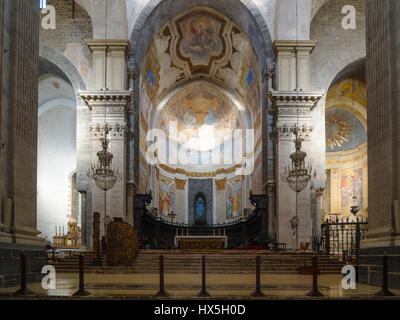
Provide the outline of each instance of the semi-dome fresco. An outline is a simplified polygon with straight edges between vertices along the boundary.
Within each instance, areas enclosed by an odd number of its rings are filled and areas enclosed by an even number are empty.
[[[367,141],[367,134],[365,128],[357,118],[352,114],[340,108],[335,108],[330,110],[326,114],[326,136],[327,152],[346,151],[350,150],[359,146]]]
[[[238,110],[229,105],[233,103],[227,99],[223,99],[215,94],[205,90],[196,90],[192,92],[185,90],[172,98],[170,103],[162,111],[159,117],[157,127],[164,131],[171,141],[177,138],[170,134],[170,126],[176,122],[178,147],[184,147],[188,149],[200,151],[209,151],[223,144],[223,138],[226,136],[233,136],[233,129],[239,129]]]

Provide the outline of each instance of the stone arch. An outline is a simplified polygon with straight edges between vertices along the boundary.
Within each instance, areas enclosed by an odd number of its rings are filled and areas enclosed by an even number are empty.
[[[350,76],[355,76],[365,81],[366,81],[366,57],[364,56],[350,63],[341,70],[336,76],[333,80],[329,87],[329,88],[340,81]]]
[[[328,89],[332,81],[338,76],[338,70],[342,70],[351,63],[366,56],[365,21],[365,4],[363,0],[355,0],[353,3],[357,12],[357,30],[343,30],[341,26],[342,17],[341,12],[341,8],[349,3],[345,0],[325,2],[312,21],[310,31],[312,41],[317,39],[318,43],[311,57],[311,89],[314,90]]]
[[[80,74],[73,64],[67,58],[60,54],[56,51],[46,46],[42,46],[40,49],[39,56],[43,59],[45,59],[53,65],[51,70],[55,71],[57,75],[62,75],[62,78],[66,78],[71,84],[75,92],[79,90],[85,90],[86,86]]]
[[[350,63],[337,73],[330,85],[325,104],[327,145],[326,156],[327,183],[326,196],[326,214],[338,214],[344,217],[352,216],[350,211],[355,195],[360,209],[358,217],[368,217],[368,172],[367,103],[365,81],[365,58],[360,58]],[[341,131],[337,132],[334,126],[341,126]],[[351,184],[347,185],[349,180]]]
[[[138,73],[140,72],[140,67],[142,63],[142,59],[154,35],[167,21],[178,15],[182,12],[189,10],[193,7],[200,6],[210,7],[220,12],[225,15],[240,26],[250,39],[257,54],[262,74],[274,70],[275,66],[274,62],[275,58],[272,48],[272,40],[270,32],[261,13],[255,4],[250,0],[238,0],[224,1],[202,0],[151,0],[142,11],[136,22],[130,34],[131,47],[135,50],[130,52],[130,68]],[[240,11],[240,15],[236,14]]]

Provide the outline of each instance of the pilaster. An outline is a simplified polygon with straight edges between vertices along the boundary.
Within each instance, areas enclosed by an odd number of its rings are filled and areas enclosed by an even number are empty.
[[[109,136],[110,142],[110,147],[109,151],[113,154],[113,167],[120,170],[121,180],[115,184],[113,188],[106,193],[107,199],[107,209],[104,208],[104,202],[105,192],[97,187],[94,181],[91,182],[92,198],[92,212],[98,212],[102,213],[102,219],[107,218],[104,216],[105,210],[110,219],[119,217],[127,221],[127,194],[126,190],[127,172],[127,157],[126,153],[127,149],[127,109],[133,97],[133,91],[81,91],[80,95],[83,101],[87,104],[91,111],[91,122],[89,127],[91,142],[91,157],[92,163],[97,163],[97,152],[101,150],[100,138],[104,137],[104,126],[106,122],[112,128]]]
[[[282,179],[282,174],[290,164],[290,155],[295,149],[293,141],[295,137],[294,132],[296,129],[300,137],[304,139],[303,145],[303,149],[307,154],[306,162],[311,162],[312,156],[312,148],[310,148],[310,142],[313,129],[313,125],[311,119],[311,112],[321,98],[323,93],[317,92],[289,91],[270,91],[269,95],[273,105],[275,116],[275,144],[276,166],[276,231],[279,242],[286,243],[288,248],[294,249],[295,244],[293,232],[290,221],[295,217],[297,212],[298,223],[297,246],[302,242],[311,242],[312,232],[311,228],[310,201],[310,182],[307,188],[298,194],[290,189],[286,180]]]
[[[277,90],[281,91],[292,90],[296,88],[302,89],[304,91],[310,90],[310,56],[318,41],[306,40],[302,40],[298,41],[294,40],[276,40],[273,44],[273,49],[275,53],[277,62]]]
[[[130,45],[128,40],[111,39],[109,40],[92,39],[90,40],[86,40],[86,43],[93,55],[93,79],[95,79],[90,88],[96,90],[106,88],[110,90],[125,90],[127,83],[127,71],[126,56],[129,49]]]

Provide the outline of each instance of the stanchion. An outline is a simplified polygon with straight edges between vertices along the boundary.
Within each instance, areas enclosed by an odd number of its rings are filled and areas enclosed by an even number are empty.
[[[265,295],[261,290],[261,284],[260,269],[261,261],[260,256],[257,256],[256,259],[256,290],[251,295],[251,297],[265,297]]]
[[[380,296],[395,296],[388,288],[388,262],[389,258],[387,254],[385,253],[383,257],[382,264],[382,290],[376,293],[375,295]]]
[[[20,279],[20,285],[21,285],[20,289],[16,292],[15,291],[15,295],[29,295],[34,293],[34,292],[27,288],[26,269],[26,258],[25,254],[22,253],[20,257],[20,270],[21,274]]]
[[[164,274],[164,256],[162,255],[160,255],[159,260],[159,264],[160,282],[160,287],[159,291],[156,295],[156,297],[167,297],[170,295],[165,291]]]
[[[324,295],[319,292],[318,287],[318,258],[315,254],[312,258],[313,277],[313,289],[307,295],[307,296],[314,297],[323,297]]]
[[[202,289],[200,293],[199,292],[198,297],[211,297],[211,296],[206,290],[206,256],[203,256],[202,259]]]
[[[79,257],[79,290],[74,293],[73,296],[86,296],[90,295],[90,293],[84,289],[84,256],[81,254]]]

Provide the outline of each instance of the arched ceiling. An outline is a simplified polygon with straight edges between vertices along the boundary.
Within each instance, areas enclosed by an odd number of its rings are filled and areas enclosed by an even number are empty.
[[[184,12],[198,6],[203,6],[214,9],[223,14],[243,29],[250,39],[256,53],[260,67],[262,73],[274,69],[274,55],[272,49],[272,39],[270,33],[262,15],[254,4],[250,0],[244,1],[237,0],[225,1],[203,0],[152,0],[144,9],[138,18],[130,37],[131,46],[136,49],[131,51],[131,68],[138,70],[142,64],[144,55],[152,40],[154,35],[159,30],[170,20]]]
[[[156,116],[155,123],[155,127],[163,130],[169,138],[174,136],[170,130],[171,124],[176,123],[177,135],[174,139],[180,147],[184,146],[188,149],[196,150],[201,152],[206,151],[210,151],[223,144],[225,136],[233,136],[234,129],[244,129],[246,125],[241,112],[236,106],[234,101],[220,89],[203,81],[190,84],[171,97],[161,108]]]
[[[151,109],[156,108],[168,93],[194,80],[206,80],[217,84],[239,98],[247,111],[247,118],[251,119],[256,117],[261,108],[261,76],[257,59],[250,40],[244,32],[228,18],[213,9],[205,7],[197,7],[175,17],[164,25],[155,35],[144,57],[141,72],[141,109],[147,122],[151,124],[152,114]]]
[[[319,10],[322,6],[330,0],[312,0],[311,17],[310,21],[312,21]]]

